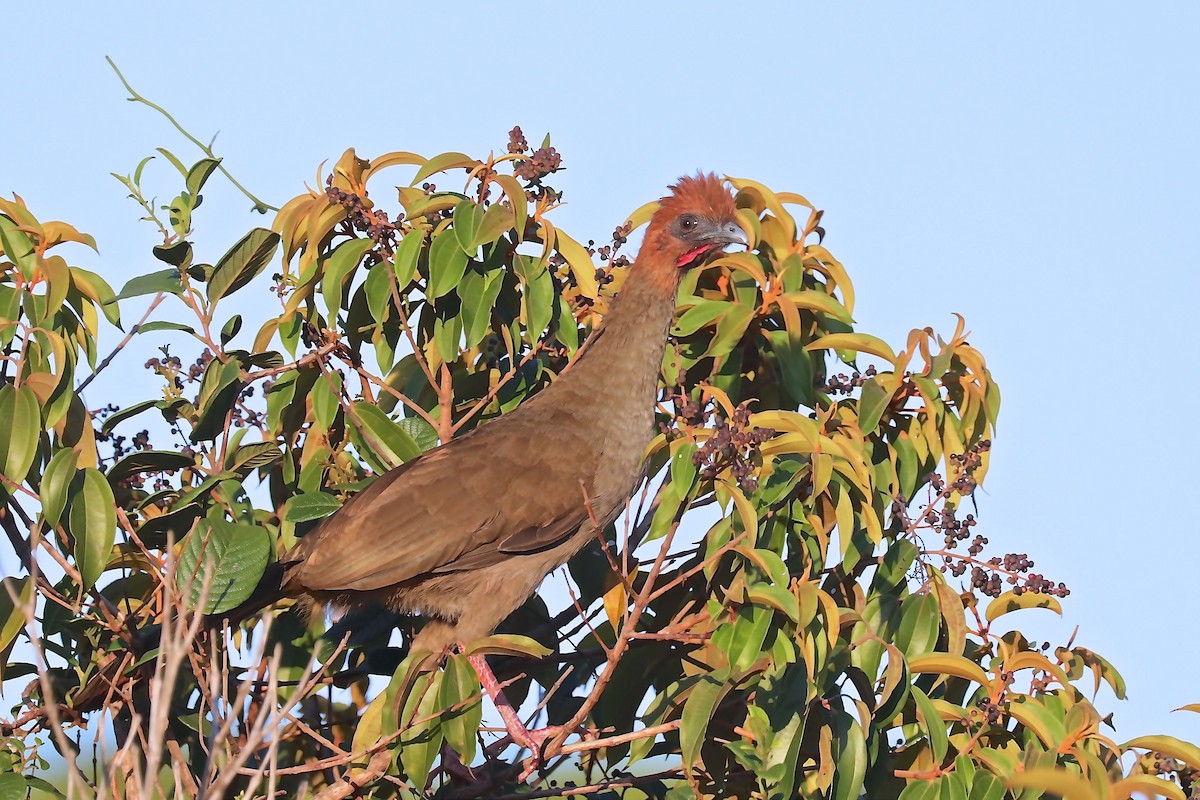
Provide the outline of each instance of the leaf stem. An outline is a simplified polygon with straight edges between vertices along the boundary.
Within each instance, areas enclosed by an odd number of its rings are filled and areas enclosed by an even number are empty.
[[[215,154],[210,144],[205,144],[190,133],[167,111],[162,107],[148,100],[135,91],[123,75],[111,57],[105,55],[105,59],[117,75],[124,87],[130,94],[130,101],[142,103],[161,114],[186,138],[190,141],[208,157],[218,162],[217,167],[234,186],[254,204],[254,210],[261,214],[265,214],[269,211],[279,211],[277,207],[268,204],[261,200],[251,193],[234,178]]]

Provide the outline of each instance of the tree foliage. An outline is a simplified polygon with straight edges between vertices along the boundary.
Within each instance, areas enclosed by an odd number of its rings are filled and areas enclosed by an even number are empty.
[[[317,187],[293,198],[209,265],[194,258],[202,191],[221,163],[209,152],[191,167],[162,149],[176,196],[159,209],[143,190],[149,158],[121,180],[163,238],[152,252],[163,266],[114,291],[102,277],[68,263],[69,246],[96,243],[64,222],[43,222],[17,197],[0,201],[0,343],[4,348],[0,443],[4,533],[22,574],[5,578],[0,607],[5,689],[25,682],[10,718],[0,723],[0,797],[45,788],[47,746],[65,755],[70,793],[145,797],[166,786],[184,795],[528,796],[822,798],[1126,797],[1134,791],[1185,799],[1200,766],[1200,748],[1162,735],[1120,743],[1089,696],[1104,682],[1123,698],[1123,679],[1104,657],[1070,642],[1053,649],[992,628],[1000,617],[1032,607],[1060,611],[1066,588],[1034,573],[1025,554],[992,554],[968,507],[985,474],[1001,393],[960,320],[948,337],[917,328],[899,349],[854,327],[855,290],[846,269],[822,243],[821,212],[802,196],[731,177],[751,246],[686,275],[660,378],[660,432],[648,455],[647,479],[625,514],[491,637],[466,648],[489,654],[511,700],[563,730],[524,783],[517,776],[538,763],[489,730],[479,682],[463,653],[432,669],[407,658],[407,641],[421,621],[370,608],[335,619],[290,600],[234,629],[209,630],[205,619],[246,601],[271,562],[377,475],[514,408],[552,381],[583,349],[630,268],[627,240],[655,208],[639,207],[603,247],[553,225],[560,157],[547,140],[534,149],[515,128],[503,156],[344,153]],[[134,336],[162,347],[145,365],[156,378],[125,384],[145,397],[120,407],[85,390],[95,372],[132,357]],[[119,328],[121,304],[149,296],[149,309],[109,356],[100,360],[101,317]],[[108,723],[117,734],[89,756],[75,734]]]

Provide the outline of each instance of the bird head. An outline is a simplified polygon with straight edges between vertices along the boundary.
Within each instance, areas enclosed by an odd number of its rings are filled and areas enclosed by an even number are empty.
[[[669,259],[671,265],[680,270],[700,265],[710,255],[732,244],[747,244],[747,237],[736,221],[736,210],[733,197],[722,181],[712,174],[681,177],[670,189],[670,193],[661,199],[659,208],[651,219],[642,248],[643,253],[653,253],[660,258]]]

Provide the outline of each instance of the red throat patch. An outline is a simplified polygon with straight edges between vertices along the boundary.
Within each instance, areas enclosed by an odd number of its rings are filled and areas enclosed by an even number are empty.
[[[690,250],[678,257],[675,263],[676,267],[682,269],[689,268],[697,264],[714,251],[723,247],[719,244],[705,244]]]

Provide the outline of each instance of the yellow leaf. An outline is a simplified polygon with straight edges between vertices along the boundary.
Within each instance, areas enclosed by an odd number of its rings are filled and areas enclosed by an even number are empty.
[[[1030,668],[1050,673],[1065,687],[1069,684],[1069,678],[1062,668],[1040,653],[1032,651],[1023,651],[1013,655],[1005,660],[1004,665],[1007,672],[1015,672],[1023,669]]]
[[[1013,775],[1005,779],[1006,786],[1011,789],[1033,789],[1058,795],[1065,800],[1095,800],[1090,785],[1082,776],[1064,769],[1044,768],[1036,768]]]
[[[836,333],[822,336],[805,347],[806,352],[825,349],[850,350],[871,354],[883,359],[894,365],[897,363],[897,357],[890,346],[881,339],[870,334],[858,333]]]
[[[832,596],[822,590],[817,590],[817,596],[825,617],[825,628],[830,647],[835,647],[838,639],[841,617],[837,605]]]
[[[43,246],[47,249],[63,242],[74,242],[83,244],[98,252],[95,240],[91,235],[80,232],[68,223],[57,221],[50,221],[42,225]]]
[[[808,245],[805,249],[806,256],[805,265],[817,270],[828,276],[833,282],[835,287],[841,292],[844,305],[852,315],[855,305],[855,292],[851,281],[844,267],[827,249],[820,245]]]
[[[596,267],[586,249],[571,237],[560,230],[555,229],[555,245],[559,252],[567,261],[581,294],[587,297],[594,299],[598,296],[599,290],[595,275]]]
[[[758,527],[757,513],[754,507],[735,483],[722,481],[726,486],[732,498],[742,523],[743,530],[753,532],[757,531]]]
[[[1200,747],[1168,735],[1151,735],[1136,738],[1122,745],[1122,749],[1142,748],[1162,753],[1183,762],[1194,769],[1200,769]]]
[[[913,657],[908,662],[909,671],[913,673],[927,673],[951,675],[972,681],[984,687],[988,687],[990,683],[987,673],[978,664],[961,656],[945,653],[934,652]]]
[[[719,267],[724,267],[734,271],[741,271],[753,278],[759,286],[765,288],[767,284],[766,276],[758,257],[750,252],[735,252],[725,254],[710,262],[701,269],[709,269]]]
[[[1020,596],[1009,590],[990,602],[985,612],[985,617],[989,623],[994,621],[1001,616],[1015,610],[1030,608],[1044,608],[1049,609],[1062,616],[1062,607],[1056,598],[1050,595],[1025,591]]]
[[[518,233],[518,241],[523,240],[528,216],[528,199],[523,188],[515,177],[509,175],[497,174],[491,179],[500,185],[508,199],[514,214],[515,221],[514,226]]]
[[[777,192],[776,196],[780,202],[785,204],[800,205],[815,211],[815,207],[803,196],[792,192]]]
[[[1017,696],[1009,705],[1007,709],[1009,715],[1020,722],[1027,729],[1033,732],[1047,748],[1054,749],[1060,745],[1059,738],[1051,728],[1047,719],[1048,712],[1044,704],[1038,699],[1028,696]],[[1060,735],[1065,732],[1059,730]]]
[[[659,201],[652,201],[642,205],[631,214],[629,216],[627,220],[632,226],[635,229],[649,222],[660,206]]]
[[[427,160],[418,154],[402,151],[396,151],[384,154],[370,161],[370,166],[365,169],[363,176],[364,182],[376,173],[391,166],[402,165],[424,165]]]
[[[603,594],[603,604],[609,621],[615,634],[619,629],[621,619],[626,608],[626,593],[624,583],[618,580]]]
[[[1174,800],[1187,800],[1187,796],[1177,784],[1155,776],[1147,775],[1137,775],[1123,779],[1112,786],[1109,796],[1113,800],[1123,800],[1132,796],[1133,792],[1139,792],[1151,797],[1160,796],[1170,798]]]
[[[778,298],[782,306],[782,301],[786,301],[797,307],[826,314],[848,324],[854,322],[848,310],[834,297],[826,292],[812,289],[793,292],[785,293]]]
[[[455,152],[446,152],[430,158],[418,171],[409,185],[415,186],[425,179],[437,173],[459,168],[472,168],[478,166],[480,162],[463,153]]]
[[[785,208],[777,195],[763,184],[752,180],[727,177],[731,185],[740,192],[753,193],[759,198],[783,226],[786,235],[789,240],[794,241],[796,233],[795,221]]]
[[[947,632],[947,652],[957,655],[964,650],[966,642],[966,625],[964,615],[964,609],[961,596],[946,583],[940,572],[932,571],[931,578]]]

